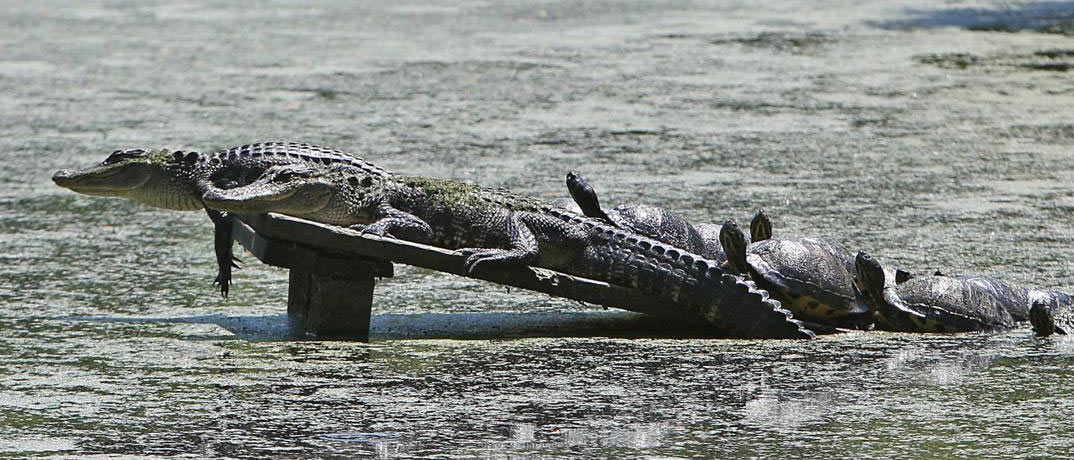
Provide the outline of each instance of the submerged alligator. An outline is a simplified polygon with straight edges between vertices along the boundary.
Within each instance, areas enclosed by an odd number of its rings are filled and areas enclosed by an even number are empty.
[[[88,195],[128,198],[158,208],[188,211],[205,209],[215,227],[215,252],[219,271],[214,282],[219,285],[221,294],[227,298],[231,282],[231,271],[237,260],[232,254],[231,218],[228,214],[204,206],[202,195],[209,189],[224,189],[248,184],[261,176],[265,170],[274,165],[297,164],[312,168],[326,168],[332,165],[346,165],[373,176],[390,176],[388,171],[345,152],[304,143],[269,142],[245,145],[207,154],[190,151],[179,151],[135,149],[118,150],[109,155],[102,163],[83,170],[59,170],[52,178],[57,185]]]
[[[705,318],[729,336],[743,338],[811,338],[815,336],[761,289],[723,270],[719,263],[668,245],[528,197],[444,179],[413,176],[380,176],[341,166],[328,170],[293,165],[269,168],[259,180],[238,188],[212,188],[202,197],[207,206],[229,212],[251,214],[273,212],[439,246],[467,253],[466,268],[470,273],[502,266],[527,264],[634,288],[661,296],[691,314]]]

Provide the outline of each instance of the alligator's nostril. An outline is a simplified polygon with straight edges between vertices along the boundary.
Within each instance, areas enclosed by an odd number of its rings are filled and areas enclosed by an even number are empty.
[[[52,176],[52,180],[56,183],[59,184],[66,181],[70,180],[74,175],[74,171],[70,170],[63,169],[58,171]]]

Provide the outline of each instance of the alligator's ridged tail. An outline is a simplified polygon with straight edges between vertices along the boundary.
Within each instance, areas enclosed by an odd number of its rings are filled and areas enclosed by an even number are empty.
[[[587,273],[578,274],[632,287],[663,296],[717,326],[731,338],[763,338],[808,339],[816,336],[800,322],[793,319],[790,312],[782,308],[779,302],[769,298],[768,293],[753,284],[724,271],[715,262],[653,240],[604,225],[591,219],[555,209],[544,210],[562,220],[587,228],[589,242],[582,265]]]

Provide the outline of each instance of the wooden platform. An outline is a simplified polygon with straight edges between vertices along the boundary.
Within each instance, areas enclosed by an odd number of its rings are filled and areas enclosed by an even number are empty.
[[[411,242],[365,234],[351,230],[276,214],[244,216],[234,220],[233,237],[263,263],[290,269],[288,315],[301,327],[318,336],[347,336],[362,337],[367,336],[376,278],[393,277],[393,262],[427,268],[466,277],[464,266],[465,256],[457,252]],[[534,267],[517,267],[478,275],[474,278],[576,300],[643,313],[676,317],[682,315],[657,297],[623,287]]]

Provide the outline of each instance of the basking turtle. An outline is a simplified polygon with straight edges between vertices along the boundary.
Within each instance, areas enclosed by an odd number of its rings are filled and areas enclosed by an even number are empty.
[[[856,271],[855,266],[855,256],[844,246],[832,240],[821,238],[799,238],[808,242],[819,247],[842,263],[847,272],[853,275]],[[752,243],[756,243],[771,238],[773,234],[771,219],[764,210],[759,210],[752,219],[750,226]],[[900,284],[912,278],[912,274],[904,269],[892,267],[885,267],[888,277]]]
[[[1007,310],[992,295],[975,283],[946,276],[933,276],[915,277],[901,284],[892,283],[886,275],[884,268],[879,261],[864,252],[859,252],[856,258],[856,268],[861,290],[877,315],[877,328],[885,330],[900,332],[958,332],[1003,330],[1013,328],[1014,322]]]
[[[641,204],[633,204],[621,205],[606,213],[601,207],[596,193],[588,182],[572,170],[566,177],[566,184],[571,195],[583,215],[602,220],[610,224],[629,231],[661,241],[712,260],[722,263],[725,259],[718,245],[718,239],[707,240],[698,229],[676,213],[660,207]]]
[[[954,276],[954,278],[976,285],[990,294],[1004,307],[1015,321],[1022,322],[1030,319],[1030,308],[1035,300],[1046,300],[1043,298],[1059,293],[1032,288],[1023,287],[1000,281],[990,277],[977,275],[967,275],[965,276]],[[936,271],[934,276],[950,276],[940,271]]]
[[[1074,297],[1060,292],[1035,289],[1031,288],[1029,296],[1032,303],[1029,313],[1029,317],[1034,331],[1038,336],[1048,336],[1053,334],[1074,335]]]
[[[808,238],[769,238],[749,244],[744,233],[733,221],[727,221],[721,228],[720,239],[730,267],[740,273],[749,275],[758,286],[767,290],[799,319],[829,326],[863,329],[871,328],[873,313],[856,288],[854,280],[841,260],[829,253],[829,248],[816,240]],[[765,217],[751,221],[751,233],[760,236],[766,234]]]

